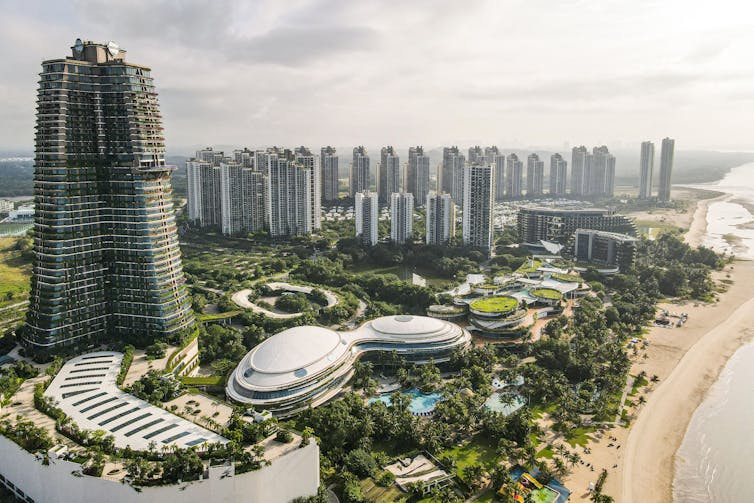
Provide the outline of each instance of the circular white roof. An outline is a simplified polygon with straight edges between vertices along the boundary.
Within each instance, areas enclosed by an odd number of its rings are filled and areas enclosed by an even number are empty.
[[[254,351],[250,361],[251,366],[255,371],[265,373],[283,373],[290,372],[307,367],[326,357],[330,353],[337,348],[341,341],[339,334],[326,328],[311,326],[301,326],[285,330],[263,341]]]
[[[440,331],[447,325],[441,320],[433,318],[421,316],[401,315],[395,316],[388,316],[375,319],[371,322],[372,328],[384,334],[397,335],[413,335],[428,334]]]

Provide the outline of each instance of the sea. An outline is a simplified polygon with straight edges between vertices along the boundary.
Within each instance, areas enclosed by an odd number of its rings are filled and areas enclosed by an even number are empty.
[[[731,358],[692,417],[683,441],[676,457],[673,491],[675,503],[734,503],[754,501],[754,471],[751,466],[754,452],[754,342],[743,346]],[[754,162],[733,168],[721,181],[693,186],[726,193],[725,197],[708,205],[707,231],[702,244],[718,251],[733,254],[738,258],[754,260]]]

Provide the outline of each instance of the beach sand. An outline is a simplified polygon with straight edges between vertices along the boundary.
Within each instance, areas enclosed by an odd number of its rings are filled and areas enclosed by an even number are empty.
[[[581,447],[576,448],[586,464],[577,466],[564,481],[573,492],[572,501],[589,500],[588,487],[590,482],[595,482],[603,467],[609,472],[602,492],[613,496],[618,503],[634,503],[671,502],[675,454],[681,443],[691,417],[731,355],[743,344],[754,337],[754,276],[754,262],[737,261],[714,275],[718,281],[733,282],[714,305],[688,301],[685,305],[660,303],[661,308],[677,313],[684,312],[689,314],[688,322],[682,328],[668,329],[653,326],[645,336],[650,345],[633,358],[631,374],[635,375],[644,370],[649,378],[657,374],[659,382],[643,388],[633,397],[628,398],[638,405],[629,408],[630,428],[616,426],[588,443],[591,453],[586,455]],[[711,199],[699,200],[690,225],[676,221],[677,226],[689,229],[686,238],[691,245],[699,245],[706,227],[706,210]],[[639,407],[637,400],[642,394],[647,402]],[[587,467],[586,462],[594,466],[594,472]]]

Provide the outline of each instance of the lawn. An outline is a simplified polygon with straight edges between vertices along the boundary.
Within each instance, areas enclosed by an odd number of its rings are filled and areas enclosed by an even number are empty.
[[[230,312],[211,314],[200,314],[196,316],[198,321],[206,322],[207,321],[213,321],[222,319],[231,318],[238,315],[244,312],[240,310],[228,311]]]
[[[567,432],[566,442],[570,444],[572,448],[573,447],[579,446],[583,447],[590,441],[594,439],[590,434],[594,432],[596,428],[590,427],[582,427],[580,428],[573,429]]]
[[[190,386],[198,386],[202,385],[215,386],[220,386],[224,384],[224,376],[195,376],[191,377],[183,376],[179,380],[184,384]]]
[[[21,251],[14,249],[19,238],[10,238],[0,238],[0,307],[17,303],[27,299],[30,287],[31,263],[24,258]],[[10,293],[13,297],[8,297]]]
[[[497,458],[495,450],[493,446],[487,444],[484,440],[477,436],[470,441],[450,449],[444,451],[437,457],[440,458],[447,456],[453,458],[456,463],[456,472],[460,474],[468,466],[472,464],[485,464],[494,462]]]
[[[501,296],[499,297],[493,297],[480,299],[471,303],[469,307],[474,310],[489,313],[506,313],[514,310],[517,306],[518,302],[514,297],[508,296]]]
[[[551,275],[552,279],[564,282],[581,282],[582,278],[579,276],[571,274],[555,273]]]
[[[539,260],[533,259],[530,261],[528,260],[518,268],[515,272],[522,274],[530,273],[534,272],[542,266],[542,262]]]

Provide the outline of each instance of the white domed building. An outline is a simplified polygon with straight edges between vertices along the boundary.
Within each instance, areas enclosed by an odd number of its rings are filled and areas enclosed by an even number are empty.
[[[395,352],[415,364],[427,363],[431,359],[437,362],[447,361],[454,349],[467,347],[470,342],[470,334],[458,325],[442,320],[421,316],[399,315],[382,317],[369,321],[352,331],[340,332],[317,326],[303,326],[287,329],[267,339],[250,351],[241,361],[231,376],[226,387],[227,396],[235,401],[271,411],[277,417],[290,416],[310,406],[320,405],[336,395],[352,375],[353,365],[363,354],[371,352]]]

